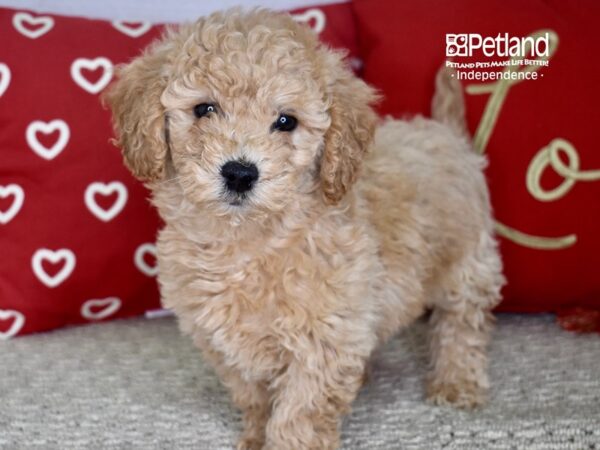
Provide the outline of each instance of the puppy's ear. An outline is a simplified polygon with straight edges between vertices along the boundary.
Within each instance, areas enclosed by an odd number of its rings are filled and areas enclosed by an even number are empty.
[[[351,71],[343,62],[340,55],[328,52],[328,80],[330,100],[330,112],[331,124],[325,136],[325,147],[321,162],[320,176],[325,202],[332,204],[338,203],[356,179],[364,155],[368,151],[372,141],[377,121],[377,117],[371,106],[378,98],[376,91],[354,75]]]
[[[117,73],[118,79],[103,97],[112,110],[114,127],[117,138],[116,143],[122,150],[126,165],[136,177],[144,181],[151,181],[159,179],[163,176],[167,147],[165,136],[165,124],[164,109],[160,101],[161,94],[165,90],[167,81],[167,50],[158,44],[128,65],[121,68]]]

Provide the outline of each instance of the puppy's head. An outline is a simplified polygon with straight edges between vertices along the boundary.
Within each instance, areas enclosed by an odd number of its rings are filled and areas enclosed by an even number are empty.
[[[157,190],[166,183],[177,183],[186,198],[194,204],[224,215],[245,210],[280,211],[294,198],[301,196],[320,196],[328,203],[337,203],[355,180],[361,160],[373,136],[375,117],[370,105],[375,99],[374,91],[353,75],[343,62],[341,56],[320,45],[310,29],[296,23],[289,16],[258,10],[246,13],[238,10],[215,14],[167,35],[130,64],[120,70],[118,79],[106,96],[112,109],[118,139],[126,164],[136,176]]]

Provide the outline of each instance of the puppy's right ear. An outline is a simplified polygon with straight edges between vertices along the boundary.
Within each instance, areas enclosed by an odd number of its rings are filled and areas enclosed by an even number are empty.
[[[167,50],[158,44],[128,65],[119,69],[117,73],[118,80],[113,84],[104,97],[112,111],[117,144],[122,150],[125,164],[137,178],[147,182],[163,178],[167,146],[165,135],[165,112],[160,100],[161,94],[166,89],[168,67]]]

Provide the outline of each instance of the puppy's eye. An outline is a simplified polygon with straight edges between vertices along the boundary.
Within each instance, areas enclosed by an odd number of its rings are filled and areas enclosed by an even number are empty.
[[[202,103],[197,105],[194,108],[194,113],[197,118],[201,118],[217,111],[216,107],[217,106],[211,103]]]
[[[274,123],[273,122],[272,128],[275,130],[285,132],[290,132],[294,130],[297,126],[298,121],[294,116],[283,114],[282,113]]]

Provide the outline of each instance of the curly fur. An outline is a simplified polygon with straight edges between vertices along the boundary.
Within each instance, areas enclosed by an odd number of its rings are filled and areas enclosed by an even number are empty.
[[[482,404],[487,386],[485,349],[491,324],[491,308],[497,304],[503,281],[484,176],[484,159],[472,152],[467,139],[443,124],[420,118],[407,122],[389,120],[378,127],[371,105],[377,94],[344,65],[342,56],[320,45],[311,31],[288,17],[263,10],[233,10],[212,15],[168,34],[138,59],[120,70],[119,79],[107,95],[127,167],[151,188],[154,202],[166,224],[158,238],[159,279],[164,305],[177,313],[182,330],[191,336],[226,385],[244,415],[244,431],[237,449],[293,450],[338,448],[340,417],[347,412],[365,378],[365,366],[375,348],[432,307],[431,368],[427,383],[427,397],[434,403],[470,407]],[[255,163],[260,173],[259,181],[241,205],[234,203],[224,187],[219,167],[237,157]],[[282,111],[296,115],[300,125],[291,133],[273,132],[271,125]],[[209,101],[218,105],[218,113],[198,120],[193,113],[194,105]]]

